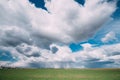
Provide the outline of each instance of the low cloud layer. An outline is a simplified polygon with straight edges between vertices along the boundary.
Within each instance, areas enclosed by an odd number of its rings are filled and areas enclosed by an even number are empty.
[[[115,67],[119,65],[119,55],[116,54],[120,51],[116,46],[120,46],[120,44],[116,44],[111,46],[106,46],[93,48],[91,44],[86,44],[82,45],[84,49],[85,50],[73,53],[69,47],[67,45],[74,42],[76,43],[79,42],[86,40],[92,37],[102,26],[105,22],[109,20],[111,15],[116,9],[116,0],[111,1],[103,0],[94,0],[91,2],[90,0],[86,0],[84,6],[79,4],[73,0],[61,0],[55,1],[57,0],[45,0],[45,6],[47,10],[47,11],[41,8],[37,8],[27,0],[1,0],[0,3],[0,50],[9,52],[15,61],[0,61],[0,65],[16,67],[30,67],[35,68],[33,67],[50,68],[71,68],[69,67],[75,68],[94,67],[94,66],[91,65],[96,65],[95,67],[100,66],[98,67],[108,67],[112,65],[110,64],[114,64],[113,67]],[[113,49],[113,46],[115,50],[109,51],[108,53],[109,49]],[[103,65],[101,66],[100,65],[101,63]],[[111,65],[106,65],[109,64]]]
[[[11,52],[14,59],[18,60],[17,62],[13,62],[7,61],[9,62],[0,61],[2,66],[19,67],[20,67],[39,68],[37,67],[42,68],[95,68],[116,67],[120,66],[120,44],[117,44],[98,47],[92,47],[93,45],[92,45],[88,43],[82,45],[84,50],[72,53],[72,51],[66,46],[61,46],[63,47],[54,44],[50,45],[53,47],[53,46],[57,48],[59,50],[55,53],[53,53],[52,50],[41,49],[34,46],[30,46],[26,44],[22,44],[22,46],[16,47],[22,52],[18,52],[15,48],[10,47],[4,48],[1,49],[6,50],[7,50]],[[28,50],[29,49],[31,50]]]

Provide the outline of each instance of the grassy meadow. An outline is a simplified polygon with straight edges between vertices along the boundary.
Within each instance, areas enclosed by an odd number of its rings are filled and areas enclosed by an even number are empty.
[[[0,80],[120,80],[120,69],[0,69]]]

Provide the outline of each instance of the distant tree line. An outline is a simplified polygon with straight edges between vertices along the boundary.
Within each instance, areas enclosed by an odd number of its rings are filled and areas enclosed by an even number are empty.
[[[4,66],[0,66],[0,69],[18,69],[18,67],[12,67]]]

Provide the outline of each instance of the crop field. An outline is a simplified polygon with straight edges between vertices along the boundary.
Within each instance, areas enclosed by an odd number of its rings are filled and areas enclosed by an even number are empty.
[[[120,80],[120,69],[0,69],[0,80]]]

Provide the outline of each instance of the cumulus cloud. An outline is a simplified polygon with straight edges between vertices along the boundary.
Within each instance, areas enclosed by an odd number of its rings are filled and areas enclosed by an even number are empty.
[[[100,28],[102,24],[109,19],[111,14],[115,11],[116,7],[115,2],[109,2],[105,1],[95,0],[91,2],[90,0],[86,0],[84,7],[73,0],[63,0],[55,1],[57,0],[46,1],[48,0],[45,1],[45,5],[49,13],[46,11],[42,9],[35,8],[35,6],[28,1],[22,0],[18,1],[12,0],[3,0],[5,1],[0,1],[0,11],[1,9],[0,18],[0,30],[2,30],[2,32],[0,32],[4,35],[0,38],[1,43],[3,43],[3,45],[18,45],[21,43],[35,44],[36,45],[44,48],[48,48],[51,43],[61,42],[62,43],[67,43],[82,41],[87,39],[94,35],[95,32]],[[16,42],[10,44],[11,41]],[[67,2],[66,6],[63,5]],[[10,30],[7,29],[9,28]]]
[[[10,48],[9,49],[14,57],[16,57],[17,61],[13,62],[7,62],[1,61],[1,64],[5,66],[18,67],[23,67],[36,68],[40,67],[38,68],[92,68],[113,67],[119,67],[120,63],[120,44],[109,45],[105,45],[100,47],[94,47],[93,49],[92,45],[88,43],[86,43],[83,48],[85,48],[81,51],[80,51],[72,53],[72,52],[69,47],[65,46],[60,46],[53,44],[51,45],[57,48],[59,50],[55,53],[53,53],[52,50],[42,49],[37,48],[33,46],[30,46],[26,44],[26,47],[31,47],[31,51],[27,54],[27,52],[25,51],[22,52],[25,54],[22,54],[14,49],[15,48]],[[40,55],[38,56],[30,56],[34,54]],[[7,50],[8,48],[4,48],[2,49]],[[91,45],[92,46],[87,47],[85,47],[89,45]],[[34,51],[34,50],[38,52],[36,54]],[[23,50],[22,48],[19,49]],[[18,53],[17,55],[15,54]],[[19,53],[19,57],[18,55]]]
[[[72,53],[71,49],[66,45],[63,44],[69,44],[72,42],[78,42],[86,40],[94,35],[99,28],[108,20],[109,20],[111,15],[116,9],[116,1],[111,1],[109,2],[105,0],[94,0],[91,2],[90,0],[86,0],[84,6],[79,4],[73,0],[50,0],[52,1],[45,0],[45,7],[46,7],[48,11],[44,10],[40,8],[37,8],[27,0],[1,0],[0,3],[0,50],[9,51],[16,61],[15,62],[7,61],[9,62],[0,61],[1,65],[9,66],[22,67],[30,67],[59,68],[67,68],[71,67],[75,68],[80,67],[80,68],[89,67],[93,67],[89,64],[93,64],[90,62],[97,63],[109,63],[113,64],[114,63],[117,65],[119,59],[112,55],[114,54],[118,51],[119,54],[119,49],[114,46],[119,46],[119,44],[108,47],[109,46],[94,49],[91,44],[87,44],[81,45],[84,47],[83,51]],[[107,52],[110,53],[109,55],[106,53],[110,48],[115,49],[113,52]]]

